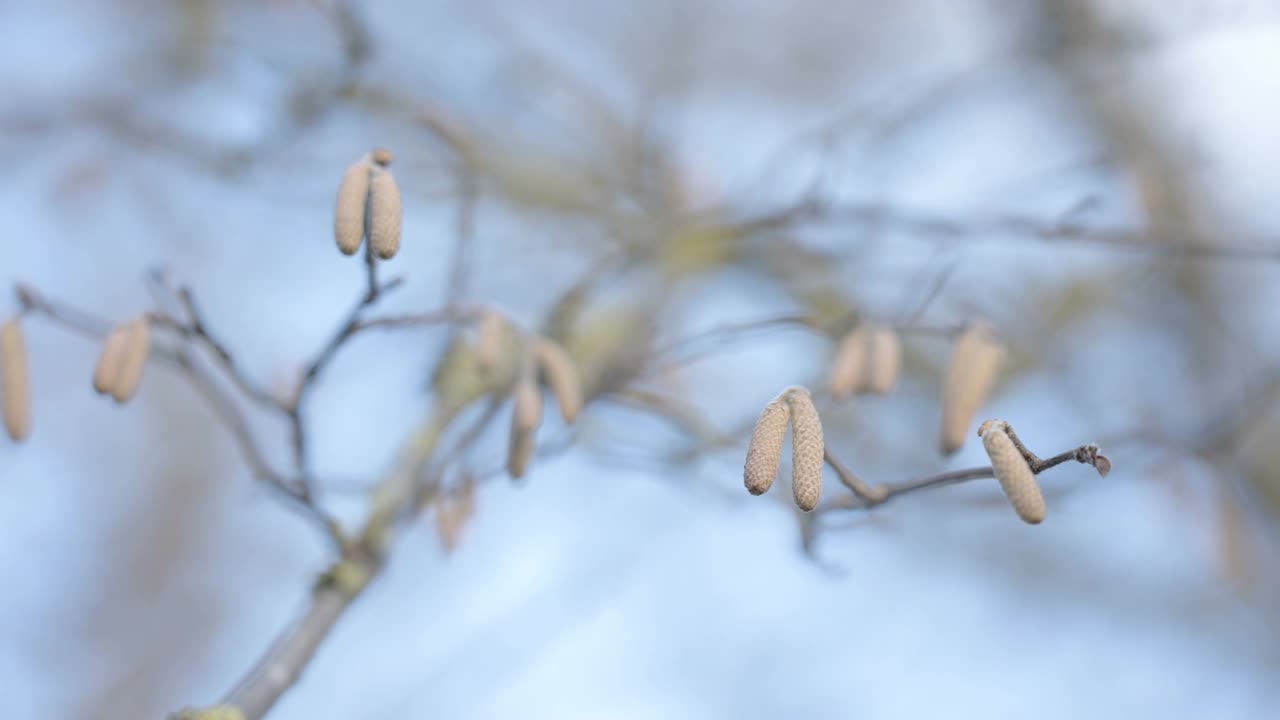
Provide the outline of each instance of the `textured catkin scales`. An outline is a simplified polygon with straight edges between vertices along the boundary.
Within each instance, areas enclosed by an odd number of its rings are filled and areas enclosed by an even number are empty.
[[[32,425],[29,373],[22,327],[17,317],[5,323],[0,329],[0,391],[3,395],[3,411],[5,428],[10,438],[18,443],[29,436]]]
[[[992,388],[1003,356],[1003,350],[993,329],[985,323],[975,323],[967,328],[956,341],[944,381],[942,404],[941,450],[945,453],[953,453],[962,446],[974,417]]]
[[[885,394],[891,391],[897,380],[900,371],[901,359],[901,348],[897,333],[891,328],[877,328],[870,334],[870,370],[866,389],[877,394]]]
[[[119,370],[111,390],[112,397],[118,402],[123,403],[132,398],[138,389],[150,350],[150,324],[143,316],[126,325],[126,339]]]
[[[821,421],[808,391],[803,388],[792,388],[788,394],[793,435],[792,485],[795,503],[803,511],[812,511],[818,504],[821,494],[824,457],[824,441]]]
[[[566,423],[573,423],[583,406],[583,393],[580,380],[575,366],[569,355],[557,342],[541,337],[535,344],[535,352],[548,384],[555,395],[563,418]]]
[[[839,344],[837,352],[831,368],[828,383],[832,395],[837,399],[844,399],[857,389],[867,365],[867,330],[865,326],[859,325],[843,337]]]
[[[394,257],[400,247],[402,216],[402,204],[400,191],[391,170],[381,167],[374,167],[370,179],[368,217],[368,234],[371,247],[377,257],[384,260]]]
[[[94,372],[92,382],[93,389],[100,394],[107,394],[113,391],[122,368],[130,334],[128,326],[118,326],[112,330],[105,342]]]
[[[744,470],[744,485],[752,495],[761,495],[769,490],[777,476],[785,437],[790,418],[791,408],[784,392],[765,406],[754,428],[747,453]]]
[[[366,222],[366,205],[369,195],[371,167],[367,158],[362,158],[347,168],[340,183],[336,200],[334,230],[336,243],[341,252],[347,255],[352,255],[358,251],[363,241]]]
[[[1046,512],[1045,502],[1035,477],[1026,459],[1017,448],[1008,434],[1008,424],[1002,420],[986,420],[977,431],[991,460],[995,477],[1018,515],[1026,523],[1037,524],[1044,520]]]

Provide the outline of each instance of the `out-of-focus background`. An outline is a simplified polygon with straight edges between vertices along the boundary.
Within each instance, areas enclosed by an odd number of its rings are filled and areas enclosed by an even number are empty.
[[[1116,465],[1107,479],[1073,463],[1044,474],[1050,516],[1041,527],[1020,524],[990,480],[906,497],[868,513],[822,518],[807,556],[785,485],[758,499],[741,490],[742,445],[712,448],[616,399],[590,405],[574,448],[536,463],[524,484],[486,483],[454,553],[442,551],[429,512],[402,531],[385,574],[347,614],[271,718],[992,718],[1264,718],[1280,706],[1275,540],[1280,509],[1277,314],[1280,241],[1280,3],[1238,1],[1106,2],[664,0],[660,2],[56,1],[0,4],[0,284],[22,283],[118,322],[152,307],[143,275],[159,266],[197,292],[210,323],[263,386],[286,388],[363,288],[361,264],[333,250],[332,199],[343,168],[371,146],[390,146],[405,199],[404,248],[387,270],[408,278],[387,311],[439,308],[453,284],[462,301],[495,303],[532,326],[603,258],[626,257],[627,268],[590,287],[584,312],[606,328],[649,317],[661,347],[697,335],[680,365],[652,369],[642,387],[683,402],[724,433],[738,433],[783,386],[823,384],[832,338],[788,325],[724,334],[715,328],[793,314],[947,326],[987,317],[1010,343],[1009,362],[981,416],[1006,417],[1042,456],[1096,440]],[[0,440],[0,714],[7,718],[144,718],[220,697],[299,611],[329,552],[314,530],[253,481],[229,435],[179,373],[151,366],[138,399],[121,408],[90,393],[94,344],[33,316],[26,325],[34,379],[35,435],[22,447]],[[438,329],[362,336],[339,356],[311,405],[312,458],[329,506],[349,519],[430,403],[427,381],[448,333]],[[868,481],[894,481],[985,461],[976,440],[950,460],[937,455],[938,397],[949,341],[925,333],[905,335],[905,377],[892,395],[821,404],[828,443]],[[479,196],[462,285],[453,273],[464,177]],[[256,414],[253,423],[274,463],[289,462],[285,428]],[[499,427],[466,460],[477,472],[501,465],[505,435]]]

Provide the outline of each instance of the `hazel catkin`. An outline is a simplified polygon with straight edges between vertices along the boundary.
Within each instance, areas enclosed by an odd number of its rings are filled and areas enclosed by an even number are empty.
[[[372,250],[377,257],[384,260],[394,257],[400,247],[402,218],[402,203],[400,191],[394,177],[389,169],[379,166],[372,169],[369,187],[368,218],[368,235]]]
[[[522,357],[520,373],[514,391],[514,403],[508,453],[507,468],[512,478],[519,478],[523,476],[534,451],[537,428],[541,424],[543,408],[542,394],[537,384],[535,362],[530,348],[526,348]]]
[[[120,373],[129,339],[130,327],[126,325],[113,328],[105,341],[93,374],[92,385],[96,393],[107,394],[113,391]]]
[[[1043,521],[1046,513],[1045,501],[1028,461],[1018,449],[1008,433],[1008,425],[1005,421],[992,419],[983,422],[978,431],[985,449],[991,460],[994,475],[1018,516],[1026,523],[1037,524]]]
[[[829,373],[828,385],[834,399],[844,399],[858,388],[867,366],[867,328],[860,324],[841,339]]]
[[[953,453],[962,446],[974,417],[990,392],[995,380],[1004,352],[993,328],[983,321],[968,326],[956,340],[945,376],[942,398],[941,450],[945,454]]]
[[[4,324],[0,330],[0,391],[3,395],[3,413],[6,432],[13,441],[21,442],[30,435],[32,424],[29,371],[24,339],[20,319],[15,317]]]
[[[548,384],[555,395],[563,418],[566,423],[573,423],[584,404],[581,383],[575,366],[569,355],[558,343],[546,338],[539,338],[535,343],[535,352]]]
[[[897,380],[901,364],[901,348],[897,333],[890,327],[877,328],[871,332],[869,346],[870,366],[865,390],[879,394],[885,394],[891,391]]]
[[[821,494],[824,457],[824,441],[821,421],[807,389],[796,387],[788,393],[792,430],[792,481],[795,504],[803,511],[812,511],[818,504]]]
[[[367,156],[350,165],[344,173],[339,186],[335,207],[334,232],[336,243],[341,252],[347,255],[354,255],[362,244],[366,229],[366,207],[369,196],[371,168]]]
[[[778,473],[784,440],[790,419],[791,409],[785,391],[767,404],[760,415],[754,428],[748,448],[744,469],[744,485],[752,495],[761,495],[770,489]]]
[[[126,325],[126,338],[119,369],[111,389],[112,397],[119,403],[127,402],[134,396],[140,384],[150,350],[150,325],[145,317],[141,317]]]
[[[507,329],[507,321],[501,313],[493,309],[487,309],[482,313],[479,323],[476,345],[476,361],[483,369],[489,369],[495,364],[502,342],[504,333]]]

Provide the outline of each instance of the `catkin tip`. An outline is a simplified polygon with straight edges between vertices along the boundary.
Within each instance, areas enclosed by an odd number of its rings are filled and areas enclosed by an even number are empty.
[[[391,259],[399,250],[401,238],[402,212],[402,202],[399,188],[390,170],[378,167],[374,169],[370,180],[369,195],[369,241],[376,256],[384,260]]]
[[[793,388],[787,395],[790,412],[793,436],[792,484],[795,503],[802,511],[809,512],[816,508],[820,500],[824,459],[824,441],[821,420],[806,388]]]
[[[0,392],[3,396],[3,419],[7,434],[15,442],[24,441],[30,434],[32,426],[29,368],[20,318],[15,317],[0,327]]]

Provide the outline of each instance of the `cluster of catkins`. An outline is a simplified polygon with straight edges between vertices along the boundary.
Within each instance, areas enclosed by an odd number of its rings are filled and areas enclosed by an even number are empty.
[[[792,481],[795,504],[805,512],[815,509],[820,499],[825,452],[821,422],[808,389],[798,386],[789,387],[767,404],[755,425],[744,466],[744,485],[755,496],[768,492],[777,475],[788,425],[792,428]],[[1005,353],[992,326],[980,321],[965,327],[955,342],[945,378],[942,399],[941,449],[945,454],[955,453],[962,445],[977,412],[989,394]],[[828,379],[829,391],[839,401],[854,393],[888,393],[896,383],[902,358],[898,336],[891,328],[860,324],[840,340]],[[996,419],[984,422],[978,432],[992,461],[994,474],[1020,518],[1029,523],[1039,523],[1045,516],[1044,502],[1029,461],[1013,441],[1007,423]]]
[[[341,252],[347,255],[354,255],[367,237],[369,249],[377,258],[385,260],[394,257],[400,246],[402,218],[402,202],[399,188],[389,167],[394,155],[386,148],[378,148],[366,154],[347,168],[340,183],[336,201],[334,227],[335,240]]]

